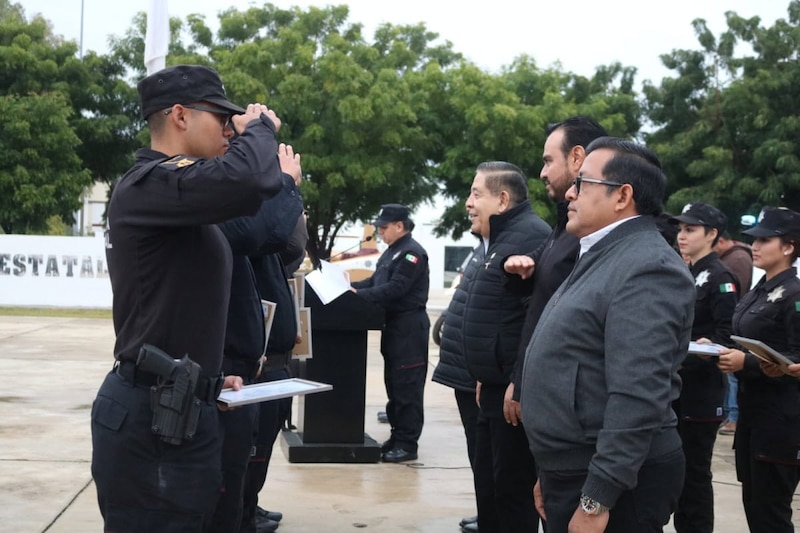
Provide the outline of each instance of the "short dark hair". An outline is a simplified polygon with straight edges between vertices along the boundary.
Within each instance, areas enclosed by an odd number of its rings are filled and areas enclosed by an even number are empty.
[[[157,112],[149,115],[146,119],[149,128],[152,135],[161,133],[162,130],[164,130],[167,119],[166,115],[161,112]]]
[[[717,245],[721,236],[721,235],[720,231],[716,228],[715,228],[708,226],[703,226],[705,236],[706,235],[708,235],[712,230],[717,229],[717,234],[711,244],[712,248]]]
[[[510,201],[512,207],[524,201],[528,198],[528,188],[527,179],[523,171],[517,166],[511,163],[503,161],[493,161],[480,163],[475,171],[485,175],[485,184],[487,188],[493,196],[497,196],[504,189],[508,192]]]
[[[562,153],[566,156],[573,147],[582,145],[585,149],[591,142],[600,137],[605,137],[609,135],[605,129],[598,123],[594,120],[585,116],[574,116],[560,122],[549,124],[546,129],[547,136],[559,129],[563,129],[564,133],[561,149]]]
[[[415,226],[415,224],[410,218],[403,221],[399,221],[403,224],[404,231],[408,232],[412,232]]]
[[[663,203],[666,191],[666,179],[660,160],[654,152],[645,146],[626,139],[611,137],[601,137],[591,142],[586,148],[587,155],[592,152],[599,149],[606,149],[616,152],[614,156],[606,162],[602,172],[605,179],[631,185],[633,190],[633,197],[637,213],[641,215],[649,215],[656,216],[661,214],[663,210]]]

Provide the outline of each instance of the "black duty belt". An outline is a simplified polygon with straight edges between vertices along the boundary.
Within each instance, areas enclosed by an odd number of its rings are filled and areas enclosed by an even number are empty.
[[[291,359],[291,352],[284,353],[266,353],[266,361],[262,368],[262,372],[277,370],[281,369],[288,365]]]
[[[156,386],[158,379],[156,375],[139,369],[133,361],[120,361],[116,367],[116,373],[125,380],[137,386]],[[204,402],[215,401],[222,387],[222,377],[209,377],[201,375],[197,383],[194,394],[197,398]]]

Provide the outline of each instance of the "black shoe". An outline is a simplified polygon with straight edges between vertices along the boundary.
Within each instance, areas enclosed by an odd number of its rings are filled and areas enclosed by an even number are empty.
[[[467,517],[463,518],[459,523],[459,527],[463,528],[466,525],[472,523],[477,523],[478,519],[477,515],[469,517]]]
[[[276,531],[280,525],[279,522],[265,518],[264,518],[257,521],[256,528],[256,533],[272,533]]]
[[[389,440],[384,441],[381,446],[381,452],[382,454],[387,452],[393,449],[394,447],[394,441],[391,439],[387,439]]]
[[[273,511],[269,511],[257,506],[256,511],[256,520],[264,519],[268,519],[276,522],[280,522],[283,517],[282,513]]]
[[[397,463],[413,460],[416,460],[418,457],[417,453],[408,451],[401,448],[394,448],[382,454],[382,462]]]
[[[478,533],[479,531],[477,521],[473,522],[465,523],[461,528],[462,533]]]
[[[379,411],[377,414],[377,418],[380,423],[389,423],[388,414],[384,411]]]

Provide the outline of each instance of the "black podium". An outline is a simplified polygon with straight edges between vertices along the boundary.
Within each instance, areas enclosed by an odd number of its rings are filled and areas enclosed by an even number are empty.
[[[282,447],[289,463],[367,463],[380,461],[380,444],[366,434],[364,430],[366,382],[367,331],[381,329],[384,322],[384,311],[379,307],[367,302],[350,291],[324,306],[312,288],[306,284],[305,293],[305,306],[311,308],[312,340],[312,357],[301,364],[299,377],[333,385],[333,390],[299,397],[297,431],[283,431]]]

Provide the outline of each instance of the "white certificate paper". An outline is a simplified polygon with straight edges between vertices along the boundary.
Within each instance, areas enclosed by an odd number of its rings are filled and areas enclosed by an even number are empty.
[[[337,265],[323,260],[320,263],[320,268],[305,275],[305,279],[317,295],[322,303],[326,305],[341,295],[350,290],[349,274],[344,269]]]
[[[726,349],[726,347],[718,344],[710,343],[699,343],[691,341],[689,346],[688,353],[690,354],[705,355],[713,357],[718,357],[721,350]]]
[[[225,403],[228,407],[232,407],[271,400],[332,390],[333,385],[301,379],[293,378],[244,386],[241,390],[223,389],[217,399],[220,402]]]

